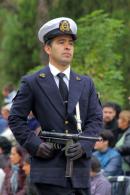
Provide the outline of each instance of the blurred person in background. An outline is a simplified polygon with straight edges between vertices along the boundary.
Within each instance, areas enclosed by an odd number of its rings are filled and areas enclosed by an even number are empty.
[[[6,129],[4,129],[4,130],[1,134],[1,136],[5,137],[13,143],[11,144],[15,144],[16,142],[16,140],[12,132],[9,127],[8,125]],[[1,112],[2,116],[7,122],[8,124],[8,119],[10,112],[11,105],[9,104],[6,105],[1,108]]]
[[[0,195],[2,195],[1,192],[2,194],[1,190],[2,192],[4,182],[5,180],[6,175],[8,174],[11,169],[9,158],[8,160],[6,155],[0,155]]]
[[[7,159],[9,157],[11,150],[12,145],[11,141],[9,141],[6,137],[0,136],[0,155],[1,155],[7,156]]]
[[[5,175],[6,175],[3,169],[4,168],[0,168],[0,195],[1,195],[1,193],[3,185],[5,179]]]
[[[103,130],[100,134],[101,138],[102,136],[102,141],[97,141],[94,148],[95,148],[96,151],[92,154],[97,157],[101,164],[101,167],[105,176],[111,176],[120,175],[122,172],[121,165],[121,161],[122,163],[121,157],[118,151],[117,151],[113,148],[114,142],[114,137],[112,132],[107,130]]]
[[[10,104],[5,104],[7,105],[2,106],[1,111],[2,117],[6,120],[8,121],[9,114],[10,112],[10,108],[11,108]]]
[[[4,104],[10,104],[11,106],[12,102],[12,101],[16,94],[16,90],[14,89],[14,85],[11,83],[9,83],[5,85],[2,90],[2,94],[4,98]]]
[[[0,110],[0,135],[8,126],[8,121],[5,119],[3,117],[1,113],[1,108]]]
[[[0,136],[0,192],[1,192],[3,184],[6,174],[8,174],[9,173],[11,168],[10,165],[10,155],[12,144],[6,137]]]
[[[6,173],[5,173],[4,169],[6,166],[7,161],[4,156],[0,156],[0,195],[1,195],[1,190],[2,192],[3,185],[5,178]]]
[[[25,195],[25,181],[26,177],[24,172],[22,168],[23,168],[23,160],[25,153],[25,151],[18,145],[11,147],[10,161],[11,163],[11,170],[6,174],[4,184],[3,183],[2,195]]]
[[[30,160],[30,155],[28,154],[26,154],[24,158],[23,165],[23,169],[25,173],[26,177],[26,195],[38,195],[38,192],[34,184],[32,182],[31,184],[30,177],[30,167],[31,169]]]
[[[103,174],[101,170],[101,165],[98,159],[94,156],[92,156],[91,161],[91,168],[90,172],[91,180],[91,195],[111,195],[111,185],[109,181],[107,179]]]
[[[116,144],[116,146],[115,146],[118,151],[121,155],[123,160],[122,167],[124,174],[130,176],[130,112],[129,110],[125,110],[121,112],[119,116],[118,122],[118,126],[121,130],[122,131],[122,135],[118,142]]]
[[[118,120],[119,116],[119,115],[122,110],[121,106],[117,103],[114,102],[116,113],[116,117]]]
[[[111,130],[113,132],[114,138],[115,139],[114,144],[116,143],[120,133],[118,126],[118,122],[117,122],[121,109],[120,105],[119,105],[116,103],[110,102],[108,102],[104,104],[103,107],[103,128],[109,130]]]
[[[104,129],[108,129],[113,131],[113,130],[117,128],[117,124],[116,115],[115,105],[112,103],[109,102],[103,105],[103,115]]]

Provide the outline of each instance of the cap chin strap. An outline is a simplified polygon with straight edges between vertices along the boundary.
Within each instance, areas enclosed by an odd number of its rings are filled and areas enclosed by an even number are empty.
[[[82,122],[80,116],[80,111],[79,102],[77,102],[76,107],[76,116],[77,126],[77,130],[80,135],[82,133],[81,124]]]

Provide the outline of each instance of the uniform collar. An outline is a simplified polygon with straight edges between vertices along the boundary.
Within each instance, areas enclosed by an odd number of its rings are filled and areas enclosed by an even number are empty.
[[[51,72],[54,77],[56,77],[58,73],[62,72],[53,65],[49,63],[49,67]],[[70,66],[63,72],[68,80],[70,80]]]

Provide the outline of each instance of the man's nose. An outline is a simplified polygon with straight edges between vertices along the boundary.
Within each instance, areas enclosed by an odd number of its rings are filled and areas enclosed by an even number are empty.
[[[70,50],[71,47],[70,46],[67,42],[65,45],[65,49]]]

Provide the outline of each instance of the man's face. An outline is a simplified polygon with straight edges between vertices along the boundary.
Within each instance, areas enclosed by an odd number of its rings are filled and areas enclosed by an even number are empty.
[[[104,107],[103,110],[103,120],[104,122],[108,122],[112,121],[115,117],[116,116],[116,112],[113,108],[109,107]]]
[[[61,35],[63,36],[58,36],[53,39],[51,45],[47,45],[47,43],[44,48],[46,52],[49,56],[50,63],[56,66],[60,66],[64,67],[69,65],[71,62],[73,57],[74,47],[74,42],[71,36],[69,35]]]

